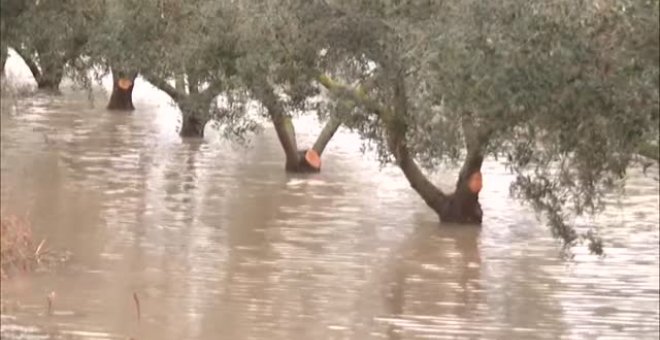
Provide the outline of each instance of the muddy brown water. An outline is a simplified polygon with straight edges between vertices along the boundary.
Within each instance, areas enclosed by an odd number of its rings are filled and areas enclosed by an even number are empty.
[[[128,115],[105,112],[103,95],[98,93],[93,107],[84,93],[69,90],[61,97],[32,96],[18,101],[16,107],[3,105],[1,128],[2,208],[28,215],[36,231],[52,247],[71,250],[73,257],[67,265],[55,271],[21,277],[2,283],[2,339],[343,339],[597,339],[657,339],[659,330],[658,169],[653,166],[645,177],[638,168],[631,170],[625,196],[617,201],[599,218],[608,256],[599,259],[579,247],[572,261],[561,259],[559,248],[530,210],[507,196],[511,176],[495,161],[485,163],[482,202],[485,217],[482,228],[440,225],[394,167],[379,168],[372,156],[360,154],[359,138],[342,130],[331,143],[324,157],[323,173],[306,176],[287,175],[283,170],[283,155],[271,128],[254,137],[248,149],[227,143],[211,132],[204,142],[182,141],[176,136],[177,113],[163,94],[140,81],[136,82],[136,111]],[[310,143],[320,128],[310,118],[297,120],[301,144]],[[455,171],[434,175],[436,182],[451,185]],[[46,315],[46,296],[55,291],[52,315]],[[134,292],[140,301],[140,320],[136,314]]]

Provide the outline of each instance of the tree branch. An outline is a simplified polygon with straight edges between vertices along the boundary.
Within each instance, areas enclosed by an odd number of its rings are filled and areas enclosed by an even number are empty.
[[[42,75],[40,70],[38,66],[34,60],[31,57],[27,56],[26,52],[21,48],[16,46],[15,50],[17,53],[24,61],[30,70],[33,75],[33,76],[37,82],[41,79]]]
[[[399,167],[400,167],[411,186],[424,200],[429,206],[437,212],[439,212],[447,197],[441,190],[428,180],[414,160],[406,143],[406,130],[405,126],[397,126],[396,118],[391,111],[370,98],[361,88],[353,89],[334,81],[324,74],[317,78],[321,84],[336,95],[347,97],[353,101],[358,105],[375,114],[383,120],[387,134],[387,142],[388,148],[395,158]]]
[[[322,85],[332,93],[341,97],[347,98],[355,103],[355,105],[364,107],[368,111],[380,117],[385,110],[385,109],[375,101],[368,97],[364,89],[360,86],[355,89],[350,88],[333,80],[325,75],[320,75],[317,79],[321,85]]]
[[[313,148],[320,156],[323,152],[325,148],[336,132],[342,123],[342,121],[339,117],[331,116],[327,122],[317,138],[316,142],[314,143]]]
[[[491,128],[484,126],[477,126],[474,122],[472,114],[467,112],[461,117],[461,122],[467,154],[460,172],[457,184],[457,188],[459,188],[463,182],[468,180],[469,176],[480,169],[484,158],[484,148],[487,145],[493,130]]]
[[[180,101],[182,99],[186,96],[185,93],[182,93],[170,85],[163,79],[159,77],[153,75],[147,72],[141,72],[142,76],[153,85],[161,90],[167,94],[176,102]]]
[[[290,117],[286,113],[281,101],[275,93],[272,87],[264,80],[255,82],[251,87],[254,94],[266,108],[273,123],[279,140],[284,150],[286,158],[286,165],[287,169],[293,169],[297,168],[299,161],[299,157],[297,146],[297,142],[295,134],[295,130]]]
[[[222,82],[218,80],[213,80],[209,85],[201,94],[203,96],[210,96],[214,98],[215,97],[221,93],[224,89],[223,84]]]

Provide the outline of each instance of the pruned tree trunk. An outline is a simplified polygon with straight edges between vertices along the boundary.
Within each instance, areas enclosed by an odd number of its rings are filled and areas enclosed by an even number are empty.
[[[383,106],[369,98],[364,91],[352,89],[332,81],[328,76],[320,75],[319,82],[324,86],[338,95],[349,97],[365,109],[379,117],[386,132],[386,141],[388,149],[395,159],[397,164],[412,187],[431,209],[435,211],[442,222],[467,223],[482,223],[482,213],[478,198],[480,183],[476,191],[470,182],[472,177],[478,175],[480,180],[480,170],[483,160],[483,151],[489,139],[490,130],[484,128],[480,129],[475,127],[468,114],[463,121],[463,127],[467,153],[466,159],[459,175],[455,192],[449,195],[444,193],[430,181],[426,177],[415,161],[408,147],[406,136],[408,126],[404,119],[407,115],[407,105],[403,77],[399,77],[394,84],[394,108]]]
[[[294,127],[290,116],[286,114],[283,104],[277,97],[270,85],[262,83],[255,92],[269,113],[277,135],[286,157],[285,168],[286,172],[302,173],[315,172],[319,172],[321,168],[320,158],[325,148],[341,124],[341,122],[338,118],[332,117],[325,125],[311,149],[298,150],[297,141]]]
[[[471,223],[482,223],[483,213],[479,201],[479,192],[481,189],[481,168],[484,157],[484,149],[488,142],[490,135],[490,129],[483,127],[479,127],[474,124],[471,113],[465,112],[461,121],[466,150],[466,157],[463,165],[460,171],[454,194],[449,197],[448,202],[444,205],[440,215],[443,221]],[[471,188],[471,181],[474,180],[474,176],[478,176],[479,185],[478,188]]]
[[[423,198],[427,205],[435,211],[443,222],[472,224],[471,223],[481,224],[483,215],[479,200],[480,183],[478,188],[472,188],[470,182],[474,176],[478,176],[479,184],[481,180],[480,172],[483,161],[483,149],[488,139],[487,132],[478,132],[469,119],[465,118],[463,126],[467,152],[466,158],[459,174],[454,193],[448,195],[443,192],[427,179],[412,157],[405,142],[405,129],[400,127],[405,123],[397,122],[388,124],[388,145],[398,164],[414,190]]]
[[[132,94],[134,87],[134,82],[137,76],[137,72],[125,72],[112,70],[113,86],[112,92],[107,107],[108,110],[125,111],[130,111],[135,110],[132,99]]]

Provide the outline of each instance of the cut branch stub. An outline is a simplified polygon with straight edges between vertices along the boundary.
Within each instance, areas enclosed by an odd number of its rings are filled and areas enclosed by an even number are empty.
[[[311,148],[306,151],[305,155],[305,159],[308,165],[316,170],[320,170],[321,166],[321,160],[318,153],[312,148]]]
[[[120,78],[118,81],[118,87],[123,90],[129,90],[132,85],[133,85],[133,81],[129,79],[125,78]]]
[[[471,193],[478,194],[481,190],[483,186],[483,181],[481,172],[477,171],[472,174],[469,178],[468,183],[468,187]]]

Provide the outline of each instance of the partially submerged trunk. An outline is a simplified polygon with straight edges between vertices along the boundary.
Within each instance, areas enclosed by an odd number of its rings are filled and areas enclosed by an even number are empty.
[[[325,87],[339,95],[348,96],[367,110],[377,115],[381,120],[386,131],[386,140],[388,148],[413,189],[417,192],[427,205],[437,213],[441,221],[455,223],[482,223],[482,211],[479,203],[478,196],[481,186],[481,175],[480,171],[483,160],[483,151],[488,141],[490,133],[489,129],[475,127],[469,114],[464,117],[463,128],[467,152],[466,158],[458,179],[455,192],[451,194],[446,194],[431,182],[427,178],[416,163],[408,147],[406,136],[408,126],[404,119],[407,114],[407,106],[404,83],[401,77],[395,84],[394,99],[395,103],[393,108],[384,107],[370,99],[361,89],[351,89],[337,83],[325,76],[320,76],[319,80]]]
[[[298,150],[297,141],[294,127],[290,116],[286,114],[284,107],[270,86],[262,84],[260,90],[255,92],[267,109],[286,157],[285,168],[287,172],[301,173],[316,172],[320,172],[321,166],[321,156],[325,148],[341,124],[340,120],[333,117],[328,120],[311,149]]]
[[[44,63],[43,63],[39,77],[36,80],[38,85],[38,89],[56,93],[60,93],[59,87],[63,77],[63,70],[64,64],[53,61],[49,61]]]
[[[59,94],[59,86],[62,80],[64,63],[53,60],[47,60],[38,65],[36,61],[24,51],[20,48],[15,48],[16,52],[24,61],[28,67],[37,83],[37,89]]]
[[[207,101],[196,96],[186,96],[186,98],[177,103],[182,113],[182,123],[179,135],[183,138],[204,138],[204,130],[209,118],[210,102]]]
[[[406,144],[405,133],[406,129],[401,127],[403,122],[390,122],[388,128],[388,146],[412,187],[437,214],[442,222],[469,224],[478,224],[482,222],[483,213],[479,201],[479,194],[482,185],[481,168],[483,161],[483,149],[488,138],[486,134],[479,133],[466,116],[463,126],[467,152],[465,161],[459,174],[454,193],[448,195],[444,193],[431,182],[426,177],[417,165],[411,155]]]
[[[190,113],[184,113],[182,119],[182,124],[180,129],[179,134],[182,138],[204,138],[204,130],[207,122],[208,121]]]
[[[113,86],[112,92],[107,107],[108,110],[126,111],[131,111],[135,109],[132,100],[132,94],[134,86],[134,82],[137,76],[137,72],[125,72],[112,70]]]
[[[187,93],[182,90],[181,76],[178,74],[176,82],[179,88],[173,87],[163,79],[147,72],[141,72],[142,76],[153,85],[169,95],[177,104],[182,114],[182,124],[178,134],[183,138],[203,138],[205,126],[210,119],[210,113],[211,105],[216,96],[222,91],[222,83],[211,83],[208,88],[201,92],[193,91],[195,93]]]

